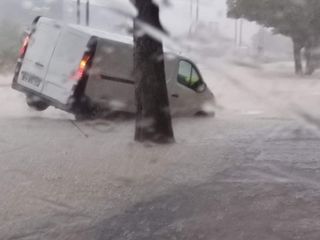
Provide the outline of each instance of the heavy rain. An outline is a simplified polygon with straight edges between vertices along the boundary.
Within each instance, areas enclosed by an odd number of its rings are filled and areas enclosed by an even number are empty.
[[[320,101],[320,2],[316,0],[0,0],[0,7],[0,164],[0,240],[174,240],[251,240],[320,239],[320,114],[318,108]]]

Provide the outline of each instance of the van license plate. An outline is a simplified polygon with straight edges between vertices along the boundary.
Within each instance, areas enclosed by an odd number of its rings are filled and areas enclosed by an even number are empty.
[[[37,87],[39,87],[42,81],[40,78],[34,75],[27,72],[22,72],[22,76],[21,80]]]

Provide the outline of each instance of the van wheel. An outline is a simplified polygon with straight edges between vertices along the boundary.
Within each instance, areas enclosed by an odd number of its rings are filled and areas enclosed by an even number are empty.
[[[27,95],[26,100],[28,106],[33,109],[37,111],[42,111],[46,110],[49,106],[49,104],[44,101],[40,98],[36,96],[32,95]]]

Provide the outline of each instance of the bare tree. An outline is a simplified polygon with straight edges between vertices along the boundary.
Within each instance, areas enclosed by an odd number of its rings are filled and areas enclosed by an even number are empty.
[[[174,142],[174,137],[170,112],[165,73],[163,46],[161,40],[156,39],[142,29],[141,23],[147,24],[157,30],[164,32],[159,16],[159,7],[151,0],[131,0],[137,9],[138,14],[134,21],[134,62],[136,89],[137,113],[136,123],[135,140],[140,142],[149,141],[160,143]]]

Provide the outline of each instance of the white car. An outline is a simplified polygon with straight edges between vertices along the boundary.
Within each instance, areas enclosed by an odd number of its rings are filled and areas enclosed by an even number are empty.
[[[102,31],[76,25],[68,25],[52,19],[39,17],[34,20],[31,30],[26,36],[23,42],[12,85],[13,89],[26,93],[28,105],[40,111],[45,110],[50,105],[75,114],[79,114],[90,104],[106,110],[136,113],[133,73],[133,42],[132,38],[117,35]],[[198,69],[192,61],[177,55],[165,53],[165,69],[168,92],[172,114],[187,113],[193,114],[203,111],[203,106],[208,103],[213,104],[214,96],[205,83]]]

